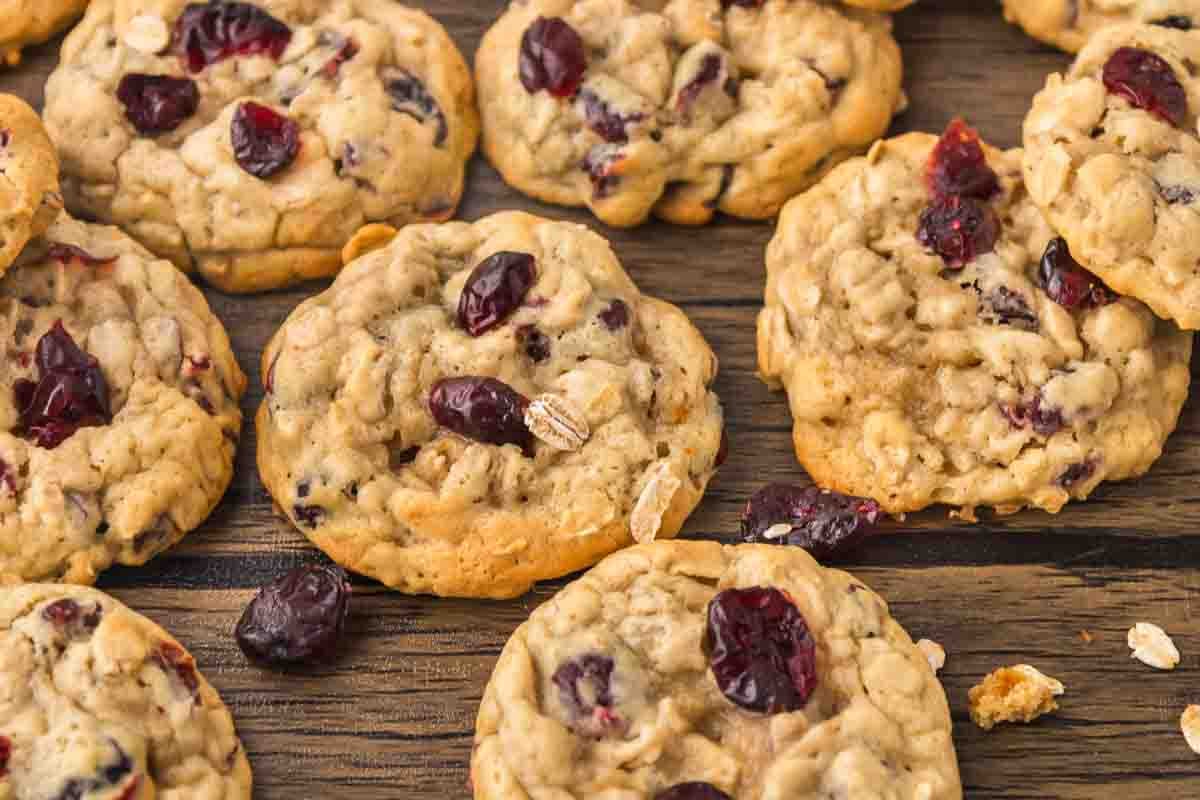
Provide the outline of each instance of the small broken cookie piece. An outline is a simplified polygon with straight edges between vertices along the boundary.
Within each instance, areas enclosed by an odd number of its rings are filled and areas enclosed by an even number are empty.
[[[1055,698],[1063,694],[1065,689],[1062,683],[1025,664],[1019,664],[1011,667],[1002,667],[987,675],[982,682],[969,690],[969,714],[976,725],[988,731],[1001,722],[1020,722],[1027,723],[1058,708]]]

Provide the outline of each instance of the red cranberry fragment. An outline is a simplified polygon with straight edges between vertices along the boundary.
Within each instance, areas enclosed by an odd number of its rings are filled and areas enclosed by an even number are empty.
[[[1002,286],[992,291],[983,299],[980,311],[981,318],[998,325],[1003,325],[1024,330],[1037,330],[1040,323],[1036,314],[1022,295]]]
[[[1196,199],[1197,191],[1191,187],[1179,185],[1158,186],[1160,196],[1170,205],[1174,205],[1181,204],[1185,205],[1193,203]]]
[[[551,343],[548,337],[544,334],[534,325],[524,325],[517,330],[518,340],[527,356],[535,363],[540,363],[549,358],[551,351]]]
[[[53,795],[52,800],[82,800],[120,785],[133,770],[133,762],[129,755],[110,738],[110,742],[117,751],[116,760],[100,768],[94,777],[68,779],[57,793]],[[140,775],[132,780],[135,787],[140,783]],[[120,797],[130,796],[127,789]]]
[[[331,79],[336,78],[343,64],[353,59],[359,51],[359,47],[353,39],[334,32],[323,32],[318,40],[319,44],[336,47],[333,57],[318,71],[322,76]]]
[[[0,778],[3,778],[8,773],[8,763],[11,758],[12,748],[11,742],[6,736],[0,736]]]
[[[602,324],[610,331],[616,331],[628,326],[630,319],[630,310],[627,304],[619,298],[612,300],[610,304],[603,310],[599,313],[598,317]]]
[[[1100,307],[1114,302],[1119,298],[1099,278],[1077,263],[1072,256],[1065,240],[1060,237],[1049,242],[1040,262],[1039,275],[1041,286],[1052,300],[1069,309],[1086,309]]]
[[[1046,437],[1051,436],[1063,427],[1064,421],[1061,410],[1045,405],[1040,394],[1035,396],[1030,400],[1010,406],[1000,406],[1001,412],[1013,427],[1019,429],[1032,428],[1036,434]]]
[[[741,521],[742,536],[748,542],[771,542],[801,547],[819,559],[843,553],[860,543],[871,531],[883,512],[874,500],[821,491],[816,488],[775,483],[765,486],[753,495],[745,507]]]
[[[81,428],[108,425],[111,421],[108,387],[97,360],[79,348],[59,321],[38,341],[35,358],[39,373],[38,382],[22,379],[14,382],[14,397],[19,416],[17,433],[45,449],[54,449]]]
[[[195,113],[199,103],[199,90],[192,79],[160,75],[130,73],[123,77],[117,87],[116,96],[124,106],[126,118],[142,134],[153,135],[172,131]]]
[[[926,169],[926,178],[929,190],[935,199],[954,197],[969,197],[981,200],[988,199],[1000,191],[998,176],[988,164],[978,133],[961,119],[956,118],[951,122],[931,153]]]
[[[318,527],[323,523],[326,513],[323,507],[316,505],[293,504],[293,516],[298,523],[302,524],[310,529],[314,529]]]
[[[1000,221],[992,209],[978,200],[968,197],[953,196],[937,200],[924,210],[920,218],[917,236],[919,242],[942,258],[948,269],[960,269],[977,257],[993,250],[1000,234]]]
[[[77,602],[68,598],[64,598],[51,603],[43,608],[42,615],[45,620],[58,627],[65,627],[77,621],[81,614],[81,609]]]
[[[493,378],[467,376],[440,380],[432,387],[429,404],[431,412],[436,422],[443,427],[462,436],[482,442],[496,445],[515,444],[527,450],[532,444],[532,437],[523,419],[529,400],[508,385]]]
[[[209,3],[189,3],[176,22],[173,37],[172,49],[183,57],[190,72],[198,72],[211,65],[234,55],[265,54],[278,61],[290,42],[292,33],[288,26],[257,6],[248,3],[217,0]]]
[[[196,672],[194,659],[177,644],[170,642],[163,642],[153,656],[154,660],[163,671],[174,673],[192,695],[197,695],[199,688],[199,679]]]
[[[1071,465],[1061,474],[1057,480],[1058,485],[1065,489],[1069,489],[1080,483],[1084,482],[1091,478],[1095,473],[1096,467],[1096,462],[1090,460]]]
[[[277,666],[309,664],[331,660],[336,654],[349,612],[351,596],[351,587],[344,570],[336,565],[306,565],[292,570],[261,589],[245,610],[236,628],[235,634],[239,647],[248,658],[261,664]]]
[[[94,268],[109,264],[116,260],[115,258],[101,258],[93,256],[77,246],[64,243],[53,242],[47,246],[47,256],[52,259],[68,265],[76,260],[86,266]]]
[[[246,172],[263,179],[271,177],[289,166],[297,156],[300,146],[300,129],[297,123],[268,107],[252,102],[244,102],[234,113],[231,124],[231,138],[235,159]]]
[[[1103,68],[1102,81],[1109,92],[1125,99],[1133,106],[1147,111],[1176,126],[1182,126],[1186,119],[1188,111],[1187,95],[1169,63],[1159,55],[1143,49],[1128,47],[1121,47],[1113,53]]]
[[[530,254],[508,251],[501,251],[489,257],[477,265],[468,278],[461,293],[457,311],[458,324],[474,337],[480,336],[501,324],[520,306],[536,279],[535,258]]]
[[[723,65],[723,58],[718,53],[709,53],[703,57],[697,74],[686,84],[680,89],[676,103],[676,110],[686,114],[704,89],[720,77]]]
[[[602,98],[590,89],[585,88],[579,92],[579,102],[582,106],[587,125],[607,142],[624,143],[628,141],[627,126],[645,119],[642,113],[621,114]]]
[[[620,176],[616,172],[615,167],[622,161],[623,157],[619,150],[610,145],[598,145],[589,149],[580,166],[590,177],[593,187],[594,197],[603,198],[609,196],[620,181]]]
[[[773,588],[757,587],[742,589],[728,589],[717,594],[708,606],[705,646],[716,683],[729,700],[742,708],[771,714],[798,710],[806,704],[817,685],[815,645],[803,616],[793,602],[783,592]]]
[[[703,782],[687,782],[675,785],[656,794],[654,800],[733,800],[730,796],[710,784]]]
[[[587,66],[587,58],[582,38],[564,19],[540,17],[531,24],[522,37],[519,59],[519,77],[526,90],[532,95],[543,89],[558,97],[569,97],[577,91],[582,82]]]
[[[436,100],[428,91],[424,84],[413,74],[401,68],[388,68],[383,75],[385,88],[391,98],[394,110],[412,117],[420,122],[434,121],[437,127],[433,144],[440,147],[445,141],[448,135],[448,125],[444,114]]]
[[[580,733],[598,738],[621,730],[623,726],[619,716],[613,712],[614,701],[611,689],[611,682],[614,663],[611,657],[595,653],[582,655],[564,662],[555,671],[551,679],[558,689],[560,700],[570,713],[572,718],[571,727]]]

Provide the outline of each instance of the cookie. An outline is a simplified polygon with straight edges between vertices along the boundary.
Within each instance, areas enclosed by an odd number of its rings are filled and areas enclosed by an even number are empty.
[[[962,507],[991,506],[1003,514],[1029,505],[1056,513],[1070,498],[1083,499],[1103,481],[1130,478],[1148,471],[1175,425],[1188,391],[1191,337],[1135,300],[1118,296],[1072,258],[1072,251],[1052,231],[1022,186],[1020,150],[1003,152],[983,146],[965,123],[954,122],[942,138],[914,133],[877,144],[866,157],[847,163],[786,207],[767,253],[768,285],[758,324],[759,368],[769,383],[785,387],[794,421],[793,436],[798,459],[820,486],[877,500],[888,513],[908,512],[938,503]]]
[[[1069,52],[1077,52],[1101,29],[1119,24],[1135,22],[1153,24],[1168,28],[1188,30],[1200,25],[1200,1],[1190,0],[1003,0],[1005,17],[1009,22],[1020,26],[1031,37]]]
[[[232,718],[215,690],[198,671],[193,657],[162,628],[95,589],[59,585],[31,584],[0,589],[0,798],[193,798],[207,800],[250,800],[252,773]]]
[[[22,47],[43,43],[70,25],[83,13],[88,0],[4,0],[0,5],[0,66],[15,66],[20,62]]]
[[[639,293],[605,240],[581,226],[503,212],[475,223],[409,226],[389,243],[350,263],[329,290],[296,308],[262,354],[267,394],[257,416],[258,462],[263,482],[291,521],[336,562],[405,592],[496,598],[520,595],[536,581],[579,570],[635,540],[673,537],[699,500],[719,461],[724,417],[712,390],[718,360],[680,309]]]
[[[475,147],[479,129],[470,72],[445,30],[427,14],[393,3],[359,0],[319,3],[308,0],[271,0],[258,5],[223,1],[204,3],[96,0],[63,45],[61,62],[46,84],[46,123],[62,154],[64,192],[71,211],[118,225],[152,251],[226,291],[251,293],[335,273],[341,266],[339,251],[360,225],[381,221],[397,225],[452,217],[462,193],[465,165]]]
[[[527,800],[532,797],[619,797],[625,800],[714,800],[801,797],[949,800],[962,797],[946,697],[929,664],[878,596],[846,572],[823,568],[799,548],[678,541],[639,546],[610,557],[538,608],[507,642],[486,690],[477,720],[471,774],[475,800]]]
[[[719,210],[734,216],[759,219],[774,216],[787,199],[816,182],[830,167],[867,146],[885,132],[894,113],[903,106],[902,63],[888,17],[815,0],[767,0],[761,3],[720,3],[715,0],[679,0],[647,6],[628,0],[532,0],[513,4],[483,38],[476,60],[485,153],[509,184],[541,201],[589,208],[604,222],[616,226],[639,225],[652,214],[680,224],[704,224]]]
[[[869,10],[884,12],[894,12],[902,10],[913,4],[917,0],[842,0],[846,5]]]
[[[0,276],[14,260],[31,237],[39,235],[55,220],[63,205],[59,187],[59,166],[55,151],[36,112],[22,100],[12,95],[0,94]]]
[[[1096,34],[1065,75],[1051,75],[1024,122],[1024,173],[1030,196],[1043,210],[1052,226],[1067,240],[1075,257],[1119,292],[1141,299],[1159,315],[1189,330],[1200,328],[1200,144],[1197,134],[1197,114],[1200,110],[1200,36],[1153,26],[1117,26]]]
[[[112,564],[140,565],[170,547],[206,518],[229,485],[241,421],[239,401],[246,384],[220,322],[210,311],[201,293],[170,263],[156,258],[116,229],[80,223],[64,215],[41,238],[31,243],[0,282],[0,341],[7,343],[0,371],[0,583],[26,581],[89,583]]]

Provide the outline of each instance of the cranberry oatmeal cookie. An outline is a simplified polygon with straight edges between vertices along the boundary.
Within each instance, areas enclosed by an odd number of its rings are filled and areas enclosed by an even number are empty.
[[[1200,109],[1200,35],[1151,26],[1120,26],[1102,31],[1086,46],[1066,75],[1051,75],[1024,122],[1024,174],[1031,198],[1043,209],[1051,225],[1067,240],[1076,258],[1115,290],[1142,300],[1164,318],[1173,319],[1186,329],[1200,328],[1200,140],[1197,135],[1197,113]]]
[[[760,372],[788,391],[797,456],[819,485],[875,499],[890,513],[914,511],[938,502],[961,507],[992,506],[1003,514],[1029,505],[1056,513],[1070,498],[1084,499],[1101,481],[1131,478],[1149,470],[1175,426],[1188,391],[1191,336],[1158,319],[1140,302],[1118,296],[1074,260],[1067,244],[1052,233],[1021,184],[1021,151],[1000,152],[981,144],[972,130],[956,120],[942,138],[917,133],[879,142],[865,158],[849,162],[786,207],[767,253],[766,305],[757,322]]]
[[[57,155],[36,112],[22,100],[12,95],[0,94],[0,276],[8,268],[31,237],[39,235],[52,223],[62,209],[62,197],[59,191],[59,168]]]
[[[334,273],[340,267],[339,250],[363,223],[382,220],[397,225],[452,217],[462,192],[465,164],[476,146],[478,124],[469,69],[444,29],[426,14],[386,0],[265,0],[261,3],[96,0],[63,46],[61,63],[47,83],[46,122],[62,153],[66,200],[71,210],[119,225],[153,251],[227,291],[259,291]]]
[[[0,589],[0,799],[53,798],[60,800],[146,800],[150,798],[190,798],[196,800],[250,800],[252,772],[230,714],[211,685],[201,676],[191,655],[163,629],[96,589],[58,585],[31,584]]]
[[[200,291],[166,261],[158,260],[116,229],[83,224],[63,216],[38,240],[33,241],[0,282],[0,317],[7,352],[0,368],[0,582],[53,581],[88,584],[113,563],[140,565],[168,548],[205,519],[227,488],[241,423],[239,403],[245,383],[220,322],[212,315]]]
[[[923,654],[889,614],[887,604],[850,574],[822,567],[800,549],[679,541],[635,547],[607,559],[538,608],[508,641],[485,692],[477,722],[471,772],[475,800],[527,800],[534,797],[606,797],[634,800],[781,800],[785,798],[854,798],[858,800],[951,800],[962,797],[945,694]]]
[[[1200,0],[1003,0],[1005,17],[1009,22],[1019,25],[1032,37],[1070,52],[1077,52],[1101,29],[1123,23],[1137,22],[1184,30],[1200,27]]]
[[[618,226],[638,225],[652,213],[675,223],[702,224],[718,210],[740,217],[772,217],[787,199],[815,182],[832,166],[880,137],[903,102],[901,58],[887,16],[849,9],[821,0],[766,0],[743,2],[694,0],[648,3],[637,0],[526,0],[514,3],[484,37],[476,61],[486,154],[508,183],[541,200],[571,206],[587,205],[603,222]]]
[[[0,66],[15,66],[20,62],[22,47],[43,43],[75,21],[82,14],[88,0],[0,0]]]
[[[718,361],[698,332],[678,308],[639,293],[605,240],[582,226],[504,212],[475,223],[409,226],[387,245],[351,262],[329,290],[297,307],[262,355],[267,394],[257,416],[259,469],[266,487],[296,526],[340,564],[403,591],[455,596],[506,597],[520,595],[536,581],[575,571],[632,542],[673,537],[699,500],[720,459],[723,411],[711,389]]]

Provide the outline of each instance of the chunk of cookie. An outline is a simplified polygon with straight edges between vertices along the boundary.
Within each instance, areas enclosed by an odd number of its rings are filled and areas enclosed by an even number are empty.
[[[971,688],[968,693],[969,711],[972,721],[984,730],[990,730],[1000,723],[1029,723],[1041,716],[1057,710],[1058,706],[1056,698],[1065,693],[1065,687],[1061,682],[1042,673],[1034,667],[1024,664],[1020,664],[1010,667],[1002,667],[987,675],[981,683]]]
[[[47,581],[90,583],[112,563],[139,565],[167,549],[206,518],[228,487],[241,421],[239,401],[246,384],[222,325],[210,311],[201,293],[170,263],[156,258],[116,229],[83,224],[63,215],[41,238],[31,243],[0,282],[0,335],[6,354],[0,365],[0,582]]]
[[[1200,3],[1195,0],[1003,0],[1005,19],[1023,28],[1031,37],[1069,52],[1077,52],[1101,29],[1125,23],[1143,23],[1181,30],[1190,30],[1200,26]]]
[[[37,113],[22,100],[12,95],[0,94],[0,276],[16,258],[30,238],[41,234],[54,220],[62,209],[63,202],[59,189],[59,167],[57,155]]]
[[[508,597],[523,593],[536,581],[575,571],[634,541],[673,537],[698,501],[717,466],[722,438],[722,410],[711,388],[718,367],[714,354],[681,310],[639,293],[605,240],[581,226],[505,212],[473,224],[407,227],[389,243],[352,262],[329,290],[297,307],[262,355],[267,394],[257,416],[259,468],[265,485],[290,519],[336,562],[403,591],[455,596]]]
[[[1021,151],[1000,152],[981,144],[970,129],[956,121],[942,138],[916,133],[878,143],[867,157],[849,162],[786,207],[767,253],[766,306],[758,320],[758,350],[761,375],[788,390],[797,456],[818,484],[844,493],[876,499],[890,513],[913,511],[938,503],[962,507],[991,506],[1004,513],[1029,505],[1056,513],[1070,498],[1083,499],[1101,482],[1143,474],[1161,453],[1187,396],[1192,338],[1133,299],[1119,297],[1072,258],[1073,251],[1051,231],[1021,183]]]
[[[1200,328],[1200,139],[1197,135],[1197,114],[1200,110],[1200,35],[1152,26],[1120,26],[1102,31],[1086,46],[1066,75],[1051,75],[1024,122],[1024,174],[1031,198],[1043,209],[1051,225],[1067,240],[1076,259],[1117,291],[1138,298],[1164,318],[1173,319],[1186,329]]]
[[[191,797],[215,800],[250,800],[252,783],[251,770],[231,716],[215,690],[198,671],[193,657],[163,629],[102,592],[87,588],[37,584],[0,589],[0,796],[15,798],[110,798]]]
[[[27,46],[39,44],[46,41],[75,21],[83,12],[89,0],[6,0],[0,14],[0,67],[20,64],[22,49]]]
[[[479,127],[470,72],[445,30],[428,15],[396,3],[277,0],[261,5],[225,0],[203,3],[96,0],[63,45],[61,63],[47,83],[46,123],[63,156],[64,189],[69,209],[120,226],[151,250],[229,292],[259,291],[332,274],[341,266],[339,251],[360,225],[381,221],[395,225],[450,218],[462,193],[465,165],[476,145]]]
[[[679,0],[647,8],[629,0],[535,0],[513,4],[485,36],[476,59],[486,154],[508,183],[541,200],[569,206],[587,205],[604,223],[620,226],[638,225],[652,214],[676,223],[703,224],[719,210],[740,217],[773,217],[787,199],[816,182],[830,167],[864,148],[885,132],[894,113],[904,104],[901,58],[887,16],[835,6],[820,0],[767,0],[758,3]]]
[[[889,613],[886,603],[847,572],[823,568],[798,548],[676,541],[636,547],[610,557],[538,608],[507,642],[486,689],[477,720],[471,774],[475,800],[512,800],[555,795],[582,797],[618,796],[632,800],[882,796],[903,800],[951,800],[962,796],[945,694],[923,654]]]

